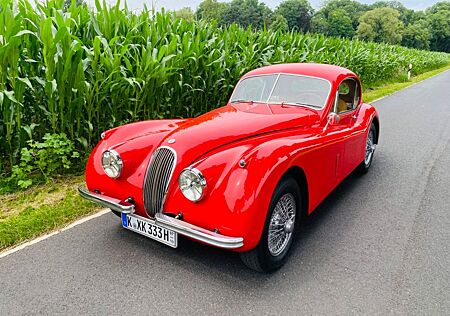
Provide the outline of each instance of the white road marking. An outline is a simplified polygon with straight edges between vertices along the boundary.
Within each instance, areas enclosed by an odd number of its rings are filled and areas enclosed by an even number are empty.
[[[99,217],[110,212],[110,209],[104,209],[96,213],[91,215],[80,219],[63,228],[58,230],[36,238],[18,245],[12,248],[6,250],[0,253],[0,259],[16,252],[37,243],[58,234],[62,232],[70,229],[76,226],[98,217]]]
[[[367,103],[371,104],[377,102],[386,98],[393,95],[394,94],[409,88],[414,86],[418,84],[423,82],[424,81],[432,78],[436,76],[444,73],[450,70],[446,70],[442,72],[441,72],[430,77],[414,83],[406,87],[381,97],[370,102]]]

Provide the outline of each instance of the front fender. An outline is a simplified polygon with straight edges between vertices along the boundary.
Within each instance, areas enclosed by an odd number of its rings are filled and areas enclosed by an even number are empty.
[[[254,140],[249,140],[223,147],[202,157],[191,165],[201,171],[207,180],[206,195],[200,202],[194,203],[186,199],[176,184],[166,199],[165,212],[176,214],[182,211],[184,220],[195,225],[211,230],[217,230],[224,235],[244,238],[244,245],[236,251],[247,251],[253,249],[259,242],[263,229],[272,194],[281,177],[292,165],[291,155],[296,152],[294,142],[290,143],[285,141],[275,140],[267,142],[261,140],[256,146]],[[240,159],[245,161],[245,167],[239,165]]]
[[[154,150],[158,145],[166,134],[184,121],[182,120],[154,120],[125,125],[105,132],[103,138],[96,146],[93,150],[88,160],[86,167],[86,182],[88,189],[121,200],[125,200],[131,196],[136,203],[136,213],[142,216],[146,216],[142,195],[142,185],[149,159]],[[117,150],[123,161],[123,169],[121,174],[118,179],[113,179],[107,176],[104,171],[101,162],[101,158],[104,151],[111,149]]]

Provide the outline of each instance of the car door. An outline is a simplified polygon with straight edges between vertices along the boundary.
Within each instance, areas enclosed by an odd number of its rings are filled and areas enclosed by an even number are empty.
[[[319,139],[316,149],[308,153],[309,179],[309,187],[314,194],[310,197],[310,204],[313,209],[336,187],[342,177],[342,163],[344,152],[344,144],[342,137],[345,128],[345,124],[340,120],[340,116],[336,113],[338,93],[336,92],[330,111],[327,115],[326,121],[318,129],[317,135]]]
[[[335,149],[336,161],[336,180],[339,182],[351,172],[358,165],[360,141],[355,126],[356,114],[358,106],[360,102],[360,86],[358,81],[354,77],[350,77],[343,80],[340,84],[336,94],[333,108],[331,110],[332,116],[334,115],[333,121],[327,125],[326,133],[333,138],[336,143]]]
[[[361,90],[360,83],[354,77],[349,77],[342,81],[339,87],[338,99],[336,111],[339,116],[339,121],[337,125],[340,127],[340,131],[343,143],[343,158],[340,165],[340,177],[343,178],[353,171],[360,162],[360,154],[363,138],[362,133],[358,130],[356,125],[357,113],[361,98]]]

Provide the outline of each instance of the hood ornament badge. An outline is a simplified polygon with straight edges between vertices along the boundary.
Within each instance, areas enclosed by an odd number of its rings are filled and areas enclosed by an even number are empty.
[[[177,141],[173,138],[172,138],[168,140],[168,143],[171,144],[175,143]]]

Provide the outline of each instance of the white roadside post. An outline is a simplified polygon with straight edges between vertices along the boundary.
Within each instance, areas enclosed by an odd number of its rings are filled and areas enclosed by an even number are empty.
[[[411,75],[412,65],[410,62],[408,71],[407,75],[407,79],[409,82]]]

